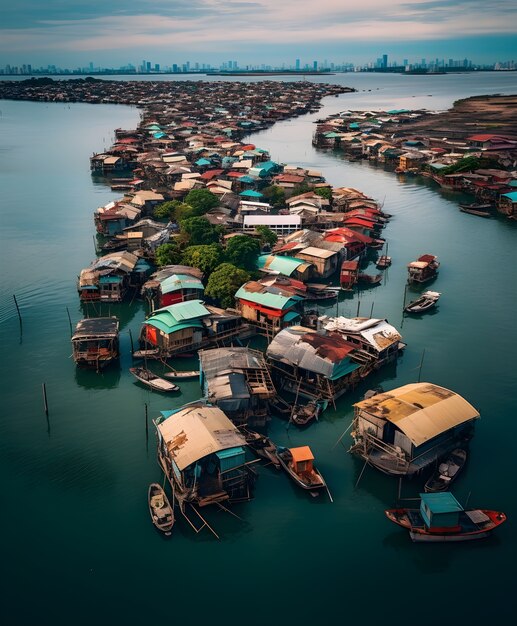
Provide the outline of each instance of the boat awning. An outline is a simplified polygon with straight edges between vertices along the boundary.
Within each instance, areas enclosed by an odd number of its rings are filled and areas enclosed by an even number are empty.
[[[285,322],[289,322],[300,318],[300,314],[294,311],[289,311],[283,318]]]
[[[355,407],[380,419],[391,422],[408,437],[415,446],[419,446],[431,439],[450,429],[479,417],[478,411],[463,398],[459,395],[449,390],[430,383],[413,383],[373,397],[355,404]]]

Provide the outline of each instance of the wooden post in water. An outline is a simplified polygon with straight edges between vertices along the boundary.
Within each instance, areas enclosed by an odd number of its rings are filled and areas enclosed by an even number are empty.
[[[406,282],[404,290],[403,307],[403,313],[406,306],[407,290],[407,288],[408,286]]]
[[[49,412],[48,409],[48,404],[46,388],[46,384],[44,383],[42,383],[42,388],[44,404],[44,408],[46,416],[48,417]]]
[[[133,338],[131,329],[128,330],[130,339],[131,347],[131,353],[133,359],[134,348],[133,339]]]
[[[71,338],[73,334],[72,325],[70,313],[68,307],[66,307],[66,309],[69,321],[70,333]]]
[[[99,253],[98,252],[96,236],[94,234],[93,236],[94,248],[95,254]]]
[[[22,333],[22,319],[20,311],[15,294],[13,294],[13,297],[19,319],[20,329],[20,333]]]
[[[146,441],[146,445],[148,445],[148,434],[149,436],[148,429],[148,407],[147,403],[144,403],[145,407],[145,423]]]
[[[370,314],[370,320],[373,316],[374,304],[374,302],[372,302]]]
[[[358,300],[357,309],[356,317],[359,317],[360,307],[361,302],[359,298]]]
[[[421,373],[425,355],[425,347],[423,350],[421,359],[419,367],[418,381],[420,384],[421,380]]]

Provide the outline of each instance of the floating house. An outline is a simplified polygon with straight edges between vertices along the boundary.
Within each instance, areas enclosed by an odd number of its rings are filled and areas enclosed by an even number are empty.
[[[437,275],[440,264],[436,256],[428,254],[424,254],[415,261],[408,264],[408,283],[424,283],[433,279]]]
[[[119,358],[119,320],[115,317],[100,317],[98,318],[87,318],[79,321],[71,338],[73,353],[73,359],[78,366],[90,367],[94,367],[98,370],[102,368],[115,359]]]
[[[260,255],[257,261],[257,268],[268,273],[279,273],[296,279],[304,282],[312,276],[313,265],[303,260],[287,256],[267,255]]]
[[[384,319],[366,318],[348,318],[344,317],[330,318],[323,316],[319,318],[319,324],[328,332],[338,332],[344,340],[356,346],[357,350],[354,354],[354,360],[365,366],[361,373],[363,378],[371,371],[375,370],[390,362],[395,362],[399,354],[405,347],[401,340],[401,336],[397,330]]]
[[[276,332],[284,327],[299,323],[301,317],[303,297],[293,293],[291,289],[284,289],[279,285],[267,285],[257,281],[249,281],[239,288],[235,295],[237,309],[245,320],[256,326],[265,330],[267,334]]]
[[[148,301],[152,310],[191,300],[198,300],[202,298],[204,293],[204,286],[201,280],[202,274],[200,270],[187,266],[181,266],[167,266],[154,273],[148,281],[142,286],[142,294]]]
[[[201,507],[222,502],[246,501],[251,499],[253,486],[256,475],[246,458],[247,445],[244,437],[220,408],[199,401],[174,410],[162,411],[160,417],[155,420],[158,440],[157,452],[158,462],[173,486],[176,499],[183,512],[187,503],[194,503]]]
[[[200,369],[200,382],[206,399],[212,404],[219,407],[234,424],[240,425],[244,424],[257,425],[265,422],[268,417],[268,406],[267,401],[275,397],[276,393],[264,356],[261,352],[242,347],[229,347],[199,351]]]
[[[139,219],[141,213],[140,209],[123,202],[111,202],[97,209],[94,214],[94,221],[96,229],[98,233],[107,236],[112,236],[123,232],[124,229],[134,224],[135,221]]]
[[[501,195],[499,200],[498,207],[499,212],[509,217],[515,218],[517,215],[517,191],[506,193]]]
[[[298,252],[297,251],[295,257],[312,264],[314,268],[313,272],[315,276],[322,278],[326,278],[332,275],[337,269],[339,262],[339,254],[332,250],[309,246]]]
[[[80,274],[77,287],[81,301],[92,301],[119,302],[123,300],[128,291],[132,288],[140,287],[144,282],[150,271],[150,267],[146,261],[126,251],[112,253],[99,258],[91,264],[89,268],[83,269]]]
[[[338,333],[330,333],[312,330],[301,326],[294,326],[280,331],[272,340],[266,351],[267,359],[271,367],[274,380],[280,388],[306,397],[323,399],[333,402],[360,380],[364,365],[354,361],[354,353],[358,350],[355,345],[347,341]]]
[[[354,405],[355,409],[352,434],[354,441],[351,452],[358,455],[383,472],[391,475],[410,476],[423,470],[472,437],[475,421],[479,416],[478,411],[459,395],[445,388],[429,383],[412,383],[384,393],[377,394]]]
[[[238,315],[229,313],[221,309],[205,306],[201,300],[190,300],[161,308],[153,312],[143,324],[140,334],[140,345],[142,349],[158,350],[161,357],[166,358],[175,354],[192,351],[207,347],[213,343],[222,342],[238,335],[242,329],[242,318]]]
[[[340,277],[340,285],[343,290],[351,290],[358,281],[359,267],[359,262],[354,260],[355,261],[344,261],[341,266]]]

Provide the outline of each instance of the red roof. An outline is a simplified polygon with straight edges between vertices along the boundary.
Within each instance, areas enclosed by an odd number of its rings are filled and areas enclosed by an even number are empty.
[[[301,183],[305,180],[303,176],[292,175],[288,174],[282,174],[280,175],[275,177],[274,180],[280,182],[291,183],[298,184],[296,183]]]
[[[208,170],[202,174],[201,174],[200,178],[204,180],[210,180],[215,177],[218,176],[224,172],[225,171],[221,169],[218,169],[214,170]]]
[[[483,142],[488,141],[495,139],[502,139],[506,140],[506,138],[499,135],[493,134],[477,134],[479,135],[474,135],[467,137],[467,140],[472,141],[479,141]]]
[[[352,241],[358,241],[362,243],[369,244],[375,241],[370,237],[361,233],[357,232],[345,227],[329,230],[324,236],[325,241],[333,241],[346,243]]]
[[[242,170],[241,172],[233,171],[231,171],[226,174],[226,176],[232,178],[239,178],[243,176]]]

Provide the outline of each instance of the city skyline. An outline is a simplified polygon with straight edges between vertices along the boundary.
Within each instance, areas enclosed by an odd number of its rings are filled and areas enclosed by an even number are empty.
[[[13,64],[87,66],[90,62],[101,67],[126,65],[129,58],[151,59],[162,66],[185,63],[179,57],[194,63],[206,63],[207,57],[215,67],[230,58],[238,58],[241,66],[261,64],[291,65],[295,59],[304,57],[303,63],[310,63],[315,59],[333,58],[336,63],[366,64],[381,49],[392,58],[427,57],[475,58],[475,63],[488,64],[512,58],[513,50],[517,49],[517,6],[513,0],[494,0],[491,4],[481,0],[402,0],[365,0],[359,5],[349,6],[341,0],[321,0],[316,4],[287,0],[282,3],[266,0],[177,0],[173,2],[162,0],[113,0],[108,4],[97,0],[70,2],[51,0],[44,4],[34,0],[20,0],[15,4],[0,8],[0,65]]]

